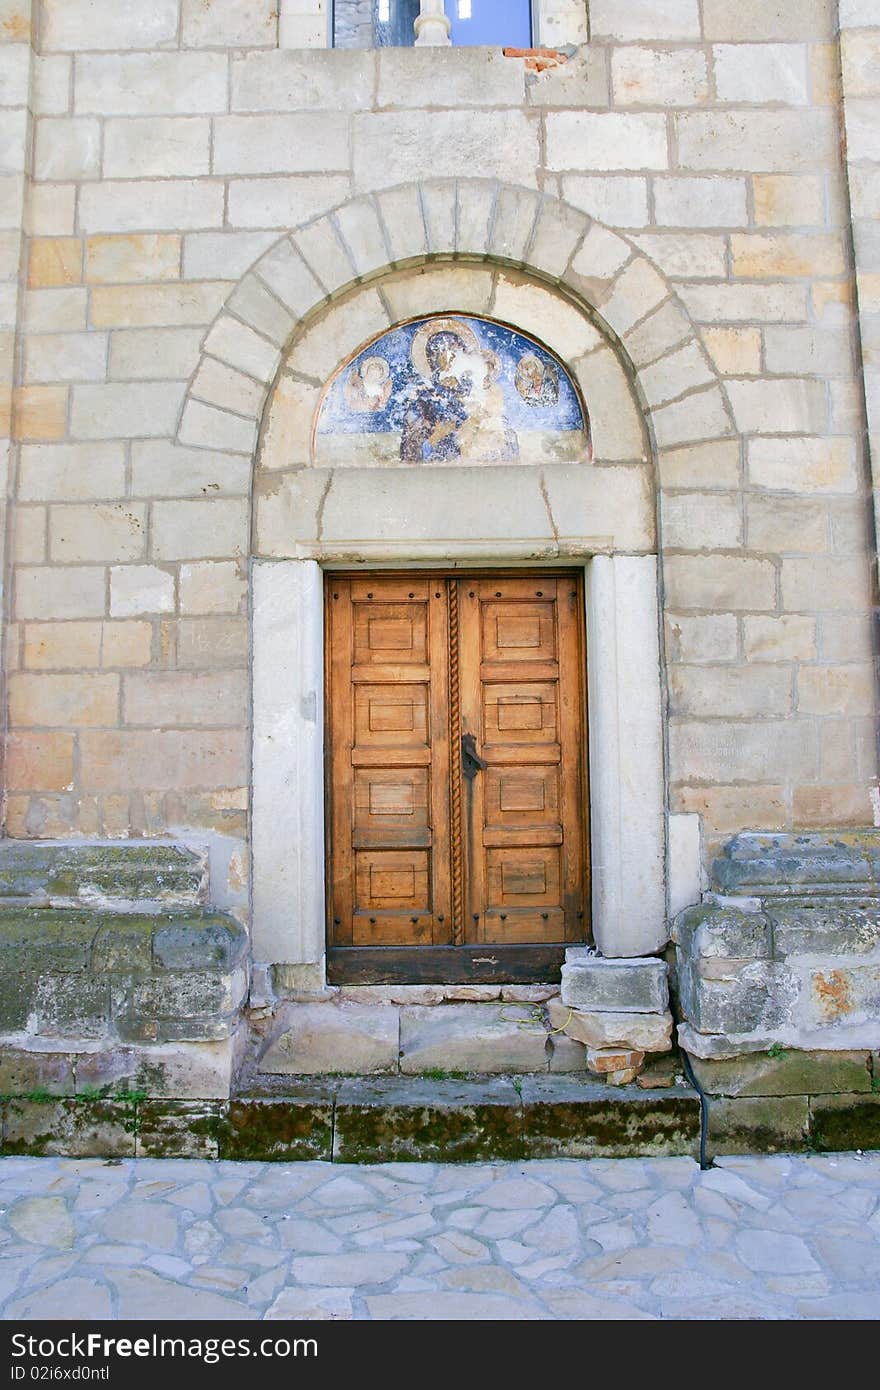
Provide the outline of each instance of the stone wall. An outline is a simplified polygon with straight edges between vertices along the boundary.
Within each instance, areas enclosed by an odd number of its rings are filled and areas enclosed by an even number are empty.
[[[283,235],[349,200],[427,176],[496,178],[553,196],[615,230],[641,269],[613,268],[626,292],[631,358],[646,323],[642,375],[665,353],[651,429],[659,485],[668,686],[670,810],[700,813],[710,843],[742,828],[872,824],[876,771],[868,497],[847,185],[840,153],[841,105],[835,7],[827,0],[785,6],[712,0],[627,4],[591,0],[591,43],[540,77],[495,50],[305,52],[319,14],[304,3],[228,0],[45,0],[34,15],[34,57],[26,4],[1,0],[0,21],[14,107],[4,115],[6,175],[14,194],[29,167],[28,104],[34,113],[32,174],[25,195],[26,280],[16,301],[19,218],[8,231],[8,333],[18,317],[14,550],[7,647],[9,728],[7,830],[12,837],[154,835],[183,827],[245,839],[249,781],[247,570],[254,412],[261,410],[283,310],[273,290],[241,292],[244,274]],[[847,38],[849,178],[859,216],[860,306],[871,314],[871,161],[858,141],[876,93],[874,6],[849,4],[847,22],[867,28]],[[199,390],[202,419],[217,399],[241,420],[222,448],[206,435],[182,446],[177,428],[204,342],[224,305],[236,346],[207,347]],[[342,221],[334,245],[355,282],[393,262],[386,217],[373,264],[368,240],[349,247]],[[694,322],[696,349],[672,359]],[[870,320],[861,347],[871,368]]]

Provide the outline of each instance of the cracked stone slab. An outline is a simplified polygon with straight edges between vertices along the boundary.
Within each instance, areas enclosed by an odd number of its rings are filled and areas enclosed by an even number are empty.
[[[284,1011],[280,1028],[260,1062],[260,1070],[264,1073],[294,1075],[325,1073],[348,1073],[357,1075],[396,1071],[398,1066],[399,1040],[398,1010],[384,1005],[359,1005],[346,1002],[328,1002],[319,1004],[296,1004]]]
[[[400,1023],[401,1071],[412,1075],[437,1069],[447,1072],[518,1073],[548,1070],[547,1027],[542,1010],[537,1006],[513,1004],[451,1004],[438,1007],[413,1006],[401,1010]]]

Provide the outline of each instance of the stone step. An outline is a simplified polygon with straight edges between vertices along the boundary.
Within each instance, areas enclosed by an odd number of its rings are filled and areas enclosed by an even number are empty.
[[[218,1155],[226,1158],[262,1160],[328,1159],[349,1164],[399,1161],[456,1162],[557,1157],[609,1157],[696,1154],[699,1146],[700,1110],[698,1093],[681,1084],[646,1092],[636,1087],[609,1088],[593,1079],[545,1075],[432,1079],[412,1076],[325,1078],[295,1082],[285,1095],[243,1094],[231,1100],[219,1128]]]
[[[569,1077],[534,1076],[435,1081],[401,1076],[378,1078],[330,1078],[292,1083],[285,1096],[240,1095],[229,1101],[179,1101],[131,1097],[9,1098],[0,1103],[3,1132],[2,1155],[139,1156],[198,1157],[261,1161],[325,1160],[344,1163],[417,1162],[463,1162],[525,1159],[695,1155],[699,1146],[700,1110],[698,1094],[683,1085],[648,1092],[632,1087],[615,1090]]]
[[[697,1092],[680,1083],[646,1090],[630,1086],[613,1089],[573,1076],[530,1075],[432,1081],[408,1076],[333,1078],[287,1081],[284,1094],[242,1093],[230,1099],[174,1100],[129,1092],[67,1096],[27,1095],[0,1097],[0,1156],[175,1157],[289,1162],[303,1160],[374,1163],[397,1161],[476,1162],[538,1158],[697,1157],[700,1133],[700,1101]],[[807,1152],[880,1149],[880,1095],[862,1093],[811,1097],[710,1097],[707,1155]]]
[[[359,1004],[346,997],[318,1003],[298,1003],[285,1006],[279,1013],[276,1026],[257,1066],[262,1075],[295,1076],[334,1073],[360,1075],[381,1073],[438,1074],[581,1071],[587,1066],[585,1045],[552,1029],[542,1003],[443,1003],[432,1005]]]
[[[0,843],[0,904],[54,907],[86,905],[95,911],[120,912],[153,903],[167,908],[196,906],[207,902],[208,886],[207,852],[197,852],[178,844],[148,841],[138,844],[78,844],[8,840]]]

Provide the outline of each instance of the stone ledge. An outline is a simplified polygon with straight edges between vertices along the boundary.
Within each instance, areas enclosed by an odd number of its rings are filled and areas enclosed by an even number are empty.
[[[774,1053],[754,1053],[723,1060],[710,1060],[691,1056],[690,1062],[698,1084],[703,1091],[715,1096],[740,1097],[813,1096],[871,1092],[874,1078],[872,1055],[866,1051],[809,1052],[797,1050],[781,1050]]]
[[[810,1114],[809,1099],[806,1095],[764,1097],[725,1097],[709,1098],[708,1106],[707,1153],[712,1157],[729,1154],[800,1152],[810,1148]]]
[[[880,897],[880,830],[841,830],[829,832],[771,833],[742,833],[731,839],[713,865],[713,879],[722,893],[762,897],[787,897],[805,894],[828,896],[840,894]]]
[[[104,1041],[51,1046],[46,1041],[25,1035],[0,1037],[0,1096],[22,1096],[30,1094],[83,1099],[98,1093],[107,1096],[121,1091],[150,1097],[181,1100],[202,1099],[228,1100],[234,1079],[237,1049],[235,1039],[126,1046]]]
[[[8,840],[0,843],[0,904],[17,904],[35,907],[73,907],[84,904],[95,911],[129,912],[151,903],[167,910],[170,906],[197,906],[206,903],[208,890],[208,853],[194,851],[178,844],[150,841],[137,844],[73,844],[60,842]]]
[[[671,1045],[671,1014],[580,1013],[554,998],[532,1002],[509,1001],[480,1003],[443,1001],[432,1004],[391,1003],[383,996],[381,1002],[357,1002],[344,992],[317,1002],[288,1003],[281,1007],[265,1032],[255,1028],[246,1084],[274,1091],[285,1076],[402,1074],[440,1079],[474,1074],[583,1073],[590,1065],[587,1047],[627,1046],[642,1053],[668,1051]]]
[[[391,1084],[357,1079],[343,1083],[337,1097],[334,1130],[333,1159],[342,1162],[431,1161],[478,1161],[486,1159],[516,1159],[524,1156],[520,1096],[511,1079],[473,1082],[453,1081],[429,1081],[406,1078]]]

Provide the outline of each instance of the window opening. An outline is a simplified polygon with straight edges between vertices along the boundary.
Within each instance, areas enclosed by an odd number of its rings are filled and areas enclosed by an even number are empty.
[[[413,46],[415,39],[415,22],[420,12],[419,0],[333,0],[333,44],[340,48],[363,48]],[[444,0],[446,14],[451,24],[451,42],[453,46],[497,46],[530,47],[532,43],[532,0]]]

